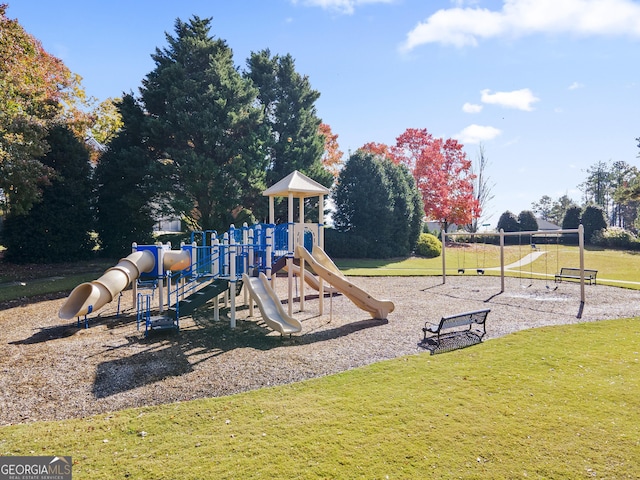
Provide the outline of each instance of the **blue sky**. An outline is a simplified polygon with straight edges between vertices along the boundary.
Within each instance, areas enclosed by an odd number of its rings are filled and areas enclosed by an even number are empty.
[[[292,54],[299,72],[309,76],[312,86],[322,93],[317,105],[319,116],[338,134],[340,147],[346,154],[371,141],[390,144],[407,128],[425,128],[435,136],[461,140],[470,158],[476,160],[481,143],[490,162],[487,170],[494,197],[488,205],[485,220],[494,224],[506,209],[518,214],[546,194],[555,199],[565,194],[580,202],[579,184],[586,178],[586,169],[600,161],[622,161],[639,166],[636,137],[640,137],[640,1],[624,0],[302,0],[134,0],[86,1],[74,0],[8,0],[7,16],[18,19],[23,27],[42,42],[46,50],[62,59],[72,71],[82,76],[87,93],[101,100],[137,90],[143,78],[155,67],[150,57],[157,47],[165,47],[165,32],[173,33],[175,18],[212,17],[212,35],[226,40],[233,50],[236,64],[243,69],[251,52],[269,48],[273,54]]]

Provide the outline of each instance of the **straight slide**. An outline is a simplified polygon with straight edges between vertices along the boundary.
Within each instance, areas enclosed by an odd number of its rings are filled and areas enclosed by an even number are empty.
[[[389,313],[393,312],[395,306],[392,301],[384,300],[379,300],[373,297],[349,281],[340,271],[323,249],[318,246],[313,246],[313,251],[311,254],[304,246],[298,245],[295,252],[296,257],[304,260],[309,263],[311,267],[317,275],[325,280],[339,292],[346,296],[357,306],[361,309],[368,312],[374,319],[386,319]]]
[[[260,273],[259,277],[250,277],[246,274],[243,274],[243,282],[246,286],[250,296],[257,304],[264,320],[267,325],[275,331],[279,332],[283,335],[301,332],[302,328],[300,322],[294,318],[289,316],[284,310],[280,301],[269,284],[269,281],[264,273]]]

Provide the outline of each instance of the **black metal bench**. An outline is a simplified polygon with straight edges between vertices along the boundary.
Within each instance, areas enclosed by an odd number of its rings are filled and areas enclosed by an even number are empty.
[[[562,267],[559,273],[555,274],[555,283],[560,282],[564,279],[565,280],[580,280],[581,276],[580,275],[581,270],[577,268]],[[584,278],[586,283],[587,281],[590,285],[592,284],[596,284],[596,278],[598,271],[590,269],[584,269]]]
[[[480,310],[442,317],[439,323],[435,324],[427,321],[423,329],[424,335],[423,344],[432,344],[436,348],[441,347],[441,340],[448,338],[466,339],[464,346],[480,342],[486,333],[486,320],[490,309]],[[460,348],[460,345],[453,345],[453,348]],[[464,330],[460,327],[469,327]]]

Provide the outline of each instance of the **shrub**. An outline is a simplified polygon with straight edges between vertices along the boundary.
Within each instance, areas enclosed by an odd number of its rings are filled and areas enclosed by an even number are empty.
[[[357,258],[388,258],[394,256],[407,256],[412,252],[421,229],[423,213],[422,200],[413,178],[406,167],[394,164],[386,158],[370,154],[359,150],[350,157],[341,172],[332,196],[336,209],[333,216],[334,230],[348,234],[350,244],[339,243],[336,247],[342,249],[342,255]]]
[[[367,240],[364,238],[349,232],[340,232],[334,229],[327,228],[324,230],[325,240],[325,250],[330,257],[337,258],[364,258],[368,257],[369,246]]]
[[[438,238],[431,234],[422,233],[419,237],[416,247],[416,255],[423,256],[428,258],[432,258],[440,256],[442,251],[442,243]]]
[[[586,244],[591,244],[593,241],[592,237],[594,233],[602,229],[607,229],[606,217],[603,210],[600,206],[590,205],[583,210],[581,221],[584,227],[584,240]]]
[[[519,229],[522,231],[537,231],[539,227],[537,220],[533,212],[528,210],[524,210],[520,212],[518,217]]]
[[[596,231],[592,236],[592,243],[599,246],[613,248],[618,248],[635,249],[638,245],[638,239],[630,232],[618,227],[612,227]]]

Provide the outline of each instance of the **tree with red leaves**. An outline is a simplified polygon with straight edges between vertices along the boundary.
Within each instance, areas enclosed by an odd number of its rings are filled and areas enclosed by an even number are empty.
[[[42,190],[56,174],[39,160],[49,149],[46,139],[49,127],[62,121],[69,123],[84,121],[79,130],[83,136],[89,120],[75,105],[84,93],[79,86],[79,77],[71,73],[62,61],[46,52],[39,41],[25,31],[17,21],[9,19],[6,15],[7,4],[0,4],[0,187],[4,192],[4,210],[18,214],[25,214],[41,196]]]
[[[331,172],[335,179],[338,177],[342,163],[343,152],[339,149],[338,138],[338,134],[333,134],[330,125],[321,122],[319,129],[320,134],[324,136],[324,153],[322,157],[322,162],[325,168],[326,169]]]
[[[373,142],[369,142],[360,148],[362,151],[376,155],[381,155],[385,157],[393,160],[390,151],[389,147],[385,144]]]
[[[480,217],[481,210],[478,202],[474,195],[473,181],[475,177],[471,170],[472,164],[462,149],[463,145],[452,139],[435,138],[425,129],[410,129],[397,137],[395,146],[389,147],[383,144],[367,143],[362,149],[369,152],[387,155],[393,162],[404,165],[412,172],[424,203],[425,214],[427,218],[439,221],[445,232],[450,224],[465,225],[471,223],[471,219]]]

